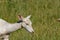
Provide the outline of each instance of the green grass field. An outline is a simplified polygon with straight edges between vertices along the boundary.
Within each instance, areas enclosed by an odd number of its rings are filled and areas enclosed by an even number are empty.
[[[0,0],[0,18],[1,18],[11,23],[17,22],[18,18],[17,19],[17,15],[19,15],[19,14],[25,17],[29,15],[32,15],[31,19],[33,23],[33,25],[32,25],[34,29],[35,33],[33,34],[31,34],[24,29],[24,28],[16,31],[10,34],[10,40],[60,40],[60,22],[57,22],[56,19],[60,18],[60,0]]]

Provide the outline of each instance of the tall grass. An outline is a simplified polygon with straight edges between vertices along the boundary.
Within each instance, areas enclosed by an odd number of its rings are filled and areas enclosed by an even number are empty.
[[[31,19],[33,23],[33,25],[32,25],[34,29],[35,33],[33,34],[31,34],[24,29],[24,28],[16,31],[10,34],[10,40],[60,40],[60,23],[55,20],[59,18],[60,18],[60,0],[0,0],[0,18],[4,19],[9,22],[12,23],[16,22],[18,20],[17,15],[19,15],[19,14],[25,17],[28,15],[32,15]]]

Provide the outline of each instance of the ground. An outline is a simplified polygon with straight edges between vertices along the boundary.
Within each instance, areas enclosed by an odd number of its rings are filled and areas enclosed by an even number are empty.
[[[10,40],[60,40],[60,22],[57,21],[58,18],[60,18],[60,0],[0,0],[0,18],[1,18],[11,23],[17,22],[18,18],[17,15],[21,15],[25,17],[29,15],[32,15],[31,19],[33,24],[34,25],[32,25],[35,32],[34,34],[31,34],[23,28],[23,29],[18,30],[10,34]]]

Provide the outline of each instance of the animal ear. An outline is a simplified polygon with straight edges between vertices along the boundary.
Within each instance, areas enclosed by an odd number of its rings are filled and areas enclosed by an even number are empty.
[[[18,14],[18,19],[21,20],[23,19],[23,16],[19,15]]]
[[[30,15],[26,17],[28,19],[32,16]]]

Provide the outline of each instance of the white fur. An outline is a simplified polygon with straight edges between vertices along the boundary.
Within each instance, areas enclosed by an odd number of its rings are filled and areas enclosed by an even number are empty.
[[[9,40],[9,35],[4,35],[3,38],[4,36],[4,40]]]
[[[21,28],[21,23],[15,23],[13,24],[9,23],[2,19],[0,19],[0,35],[5,34],[11,32],[16,31],[16,30]]]
[[[3,35],[4,40],[9,40],[8,36],[9,38],[9,35],[4,35],[7,33],[9,33],[17,30],[21,28],[21,23],[15,23],[13,24],[9,23],[2,19],[0,19],[0,35]]]
[[[32,33],[33,31],[34,33],[34,31],[32,27],[32,23],[29,18],[31,17],[29,16],[25,17],[27,18],[22,18],[23,22],[19,23],[9,23],[2,19],[0,19],[0,35],[3,35],[4,40],[9,40],[9,35],[4,35],[6,34],[17,30],[21,28],[22,25],[26,30],[27,30]],[[20,21],[20,18],[19,19]],[[27,24],[28,24],[28,25],[27,26]]]

